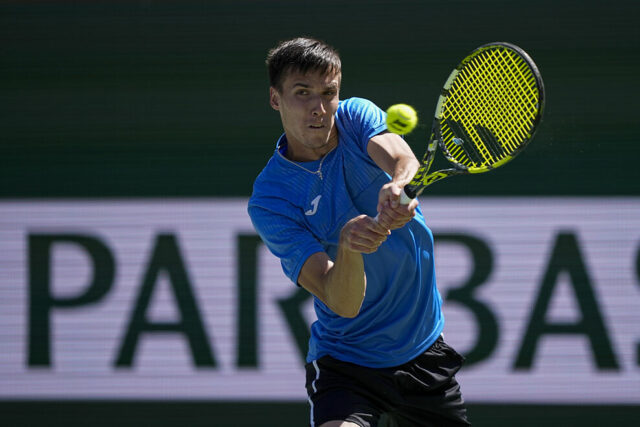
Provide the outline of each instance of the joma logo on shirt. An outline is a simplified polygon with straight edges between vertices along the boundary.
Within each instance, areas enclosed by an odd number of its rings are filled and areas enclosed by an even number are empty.
[[[318,195],[317,197],[313,199],[311,203],[312,207],[310,210],[305,211],[305,215],[309,216],[314,215],[317,211],[319,202],[322,196],[323,195]]]

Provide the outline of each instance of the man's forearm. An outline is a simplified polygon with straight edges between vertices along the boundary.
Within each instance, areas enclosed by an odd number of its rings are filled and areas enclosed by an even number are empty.
[[[311,256],[304,264],[298,279],[299,283],[306,289],[317,297],[335,313],[344,317],[354,317],[359,313],[366,291],[366,279],[364,269],[363,253],[374,253],[389,235],[390,231],[382,226],[373,218],[363,214],[349,220],[342,228],[338,245],[338,249],[334,262],[330,259],[326,252],[319,252]]]
[[[329,308],[337,314],[343,317],[354,317],[359,313],[366,291],[366,276],[364,272],[364,263],[361,253],[354,252],[341,245],[338,250],[336,260],[327,274],[325,287],[326,295],[326,303]]]
[[[410,182],[413,178],[419,167],[419,163],[415,157],[409,157],[405,157],[399,158],[395,165],[392,175],[392,182],[396,183],[398,186],[403,187]]]

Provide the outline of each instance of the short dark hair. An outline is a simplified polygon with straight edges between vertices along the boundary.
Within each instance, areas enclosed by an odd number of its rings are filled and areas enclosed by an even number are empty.
[[[270,85],[280,91],[286,74],[291,71],[305,73],[312,71],[319,72],[322,74],[337,73],[341,72],[341,61],[337,50],[320,40],[312,38],[302,37],[292,39],[280,42],[276,47],[270,50],[267,56],[266,63],[269,75]]]

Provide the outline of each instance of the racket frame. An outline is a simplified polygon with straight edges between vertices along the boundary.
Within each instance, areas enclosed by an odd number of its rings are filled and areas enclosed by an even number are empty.
[[[430,139],[420,167],[411,182],[405,186],[401,201],[407,203],[422,193],[426,187],[444,178],[455,175],[465,174],[484,173],[499,167],[507,163],[517,156],[528,144],[533,138],[538,129],[543,116],[545,100],[544,93],[544,84],[537,65],[525,51],[516,45],[506,42],[492,42],[480,46],[467,55],[449,75],[442,89],[436,106]],[[491,165],[470,168],[460,163],[451,155],[446,147],[442,134],[442,121],[445,103],[449,95],[450,90],[456,78],[465,66],[477,56],[489,49],[495,48],[497,46],[501,46],[512,50],[523,59],[530,68],[535,79],[538,90],[538,100],[537,113],[532,123],[529,135],[515,150],[497,162]],[[429,173],[438,145],[439,145],[446,159],[452,164],[452,168],[444,169]]]

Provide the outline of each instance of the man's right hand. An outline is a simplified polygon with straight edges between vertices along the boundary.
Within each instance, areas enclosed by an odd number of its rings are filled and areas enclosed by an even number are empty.
[[[347,222],[342,228],[340,238],[340,246],[353,252],[364,253],[374,253],[379,247],[387,238],[390,233],[390,230],[382,226],[372,217],[365,215],[360,215]]]

